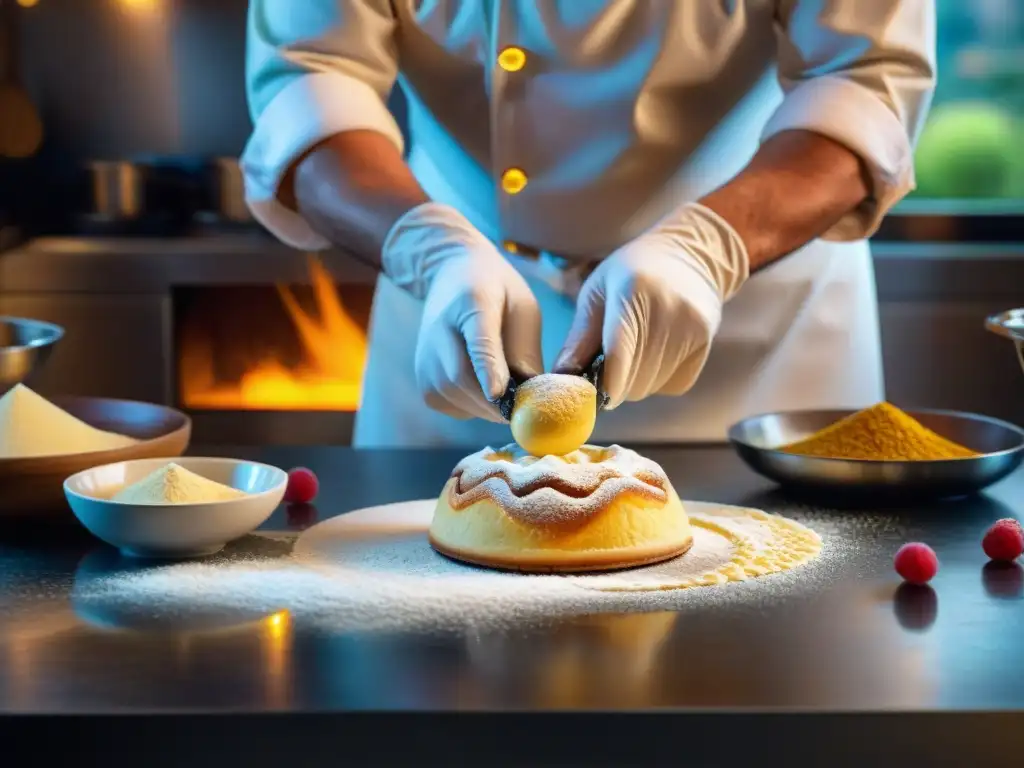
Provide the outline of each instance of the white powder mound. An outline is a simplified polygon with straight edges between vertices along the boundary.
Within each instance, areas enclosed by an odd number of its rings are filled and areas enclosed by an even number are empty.
[[[604,612],[673,610],[721,594],[748,595],[759,601],[773,582],[786,584],[790,595],[801,587],[800,575],[814,572],[817,561],[786,573],[712,587],[665,589],[666,585],[683,583],[729,563],[740,539],[762,547],[770,534],[759,519],[736,514],[736,508],[685,501],[694,523],[695,544],[689,553],[669,562],[617,573],[565,576],[512,574],[471,567],[446,559],[430,549],[426,535],[435,501],[417,501],[357,511],[331,519],[309,530],[298,540],[290,557],[244,562],[193,562],[108,573],[79,574],[71,597],[82,618],[103,616],[103,622],[128,626],[156,615],[174,617],[184,629],[196,618],[222,612],[272,612],[287,610],[300,620],[335,631],[396,631],[515,627],[536,620]],[[702,520],[730,530],[730,538],[698,525]]]
[[[0,400],[0,459],[7,459],[67,455],[116,449],[126,447],[137,442],[133,438],[99,430],[76,418],[20,383],[7,392]]]
[[[186,469],[175,463],[169,463],[151,473],[139,481],[120,490],[112,497],[112,501],[141,505],[154,505],[200,503],[229,500],[246,496],[245,492],[210,480]]]

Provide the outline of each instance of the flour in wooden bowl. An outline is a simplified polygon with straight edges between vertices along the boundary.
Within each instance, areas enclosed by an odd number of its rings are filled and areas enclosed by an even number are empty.
[[[19,459],[60,456],[118,449],[135,444],[136,440],[130,437],[97,429],[66,412],[22,384],[17,384],[0,398],[0,459]]]

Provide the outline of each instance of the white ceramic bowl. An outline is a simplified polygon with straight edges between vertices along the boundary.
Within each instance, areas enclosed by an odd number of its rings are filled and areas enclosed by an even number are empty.
[[[65,496],[76,517],[91,533],[130,556],[169,559],[199,557],[219,552],[227,543],[251,532],[267,520],[282,500],[287,484],[287,473],[279,468],[255,462],[223,458],[178,457],[180,458],[131,460],[95,467],[70,476],[64,483]],[[185,504],[143,505],[111,501],[110,496],[171,462],[208,479],[247,492],[247,496],[232,500]]]

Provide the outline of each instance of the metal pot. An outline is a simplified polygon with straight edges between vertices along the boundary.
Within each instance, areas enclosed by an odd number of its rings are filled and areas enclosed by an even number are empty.
[[[221,157],[213,161],[212,194],[215,211],[219,218],[225,221],[233,223],[244,223],[252,221],[252,216],[245,201],[244,179],[239,162],[236,158]]]
[[[145,173],[137,164],[126,161],[96,161],[88,165],[90,188],[90,216],[109,221],[132,221],[142,216],[145,211],[146,197]]]
[[[988,318],[986,322],[986,328],[990,331],[1006,338],[1014,342],[1022,368],[1024,368],[1024,308],[1017,308]]]

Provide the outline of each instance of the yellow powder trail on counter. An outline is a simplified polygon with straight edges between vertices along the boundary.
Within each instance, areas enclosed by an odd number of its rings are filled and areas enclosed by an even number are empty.
[[[23,385],[19,383],[0,398],[0,459],[15,459],[78,454],[124,448],[137,442],[133,438],[97,429],[78,419]]]
[[[190,471],[174,463],[169,463],[148,475],[141,480],[122,489],[112,496],[112,501],[141,505],[184,504],[231,500],[246,496],[245,492],[208,479]]]
[[[882,402],[845,418],[800,441],[778,448],[781,452],[811,457],[879,461],[937,461],[972,457],[978,454],[939,435],[890,403]]]

